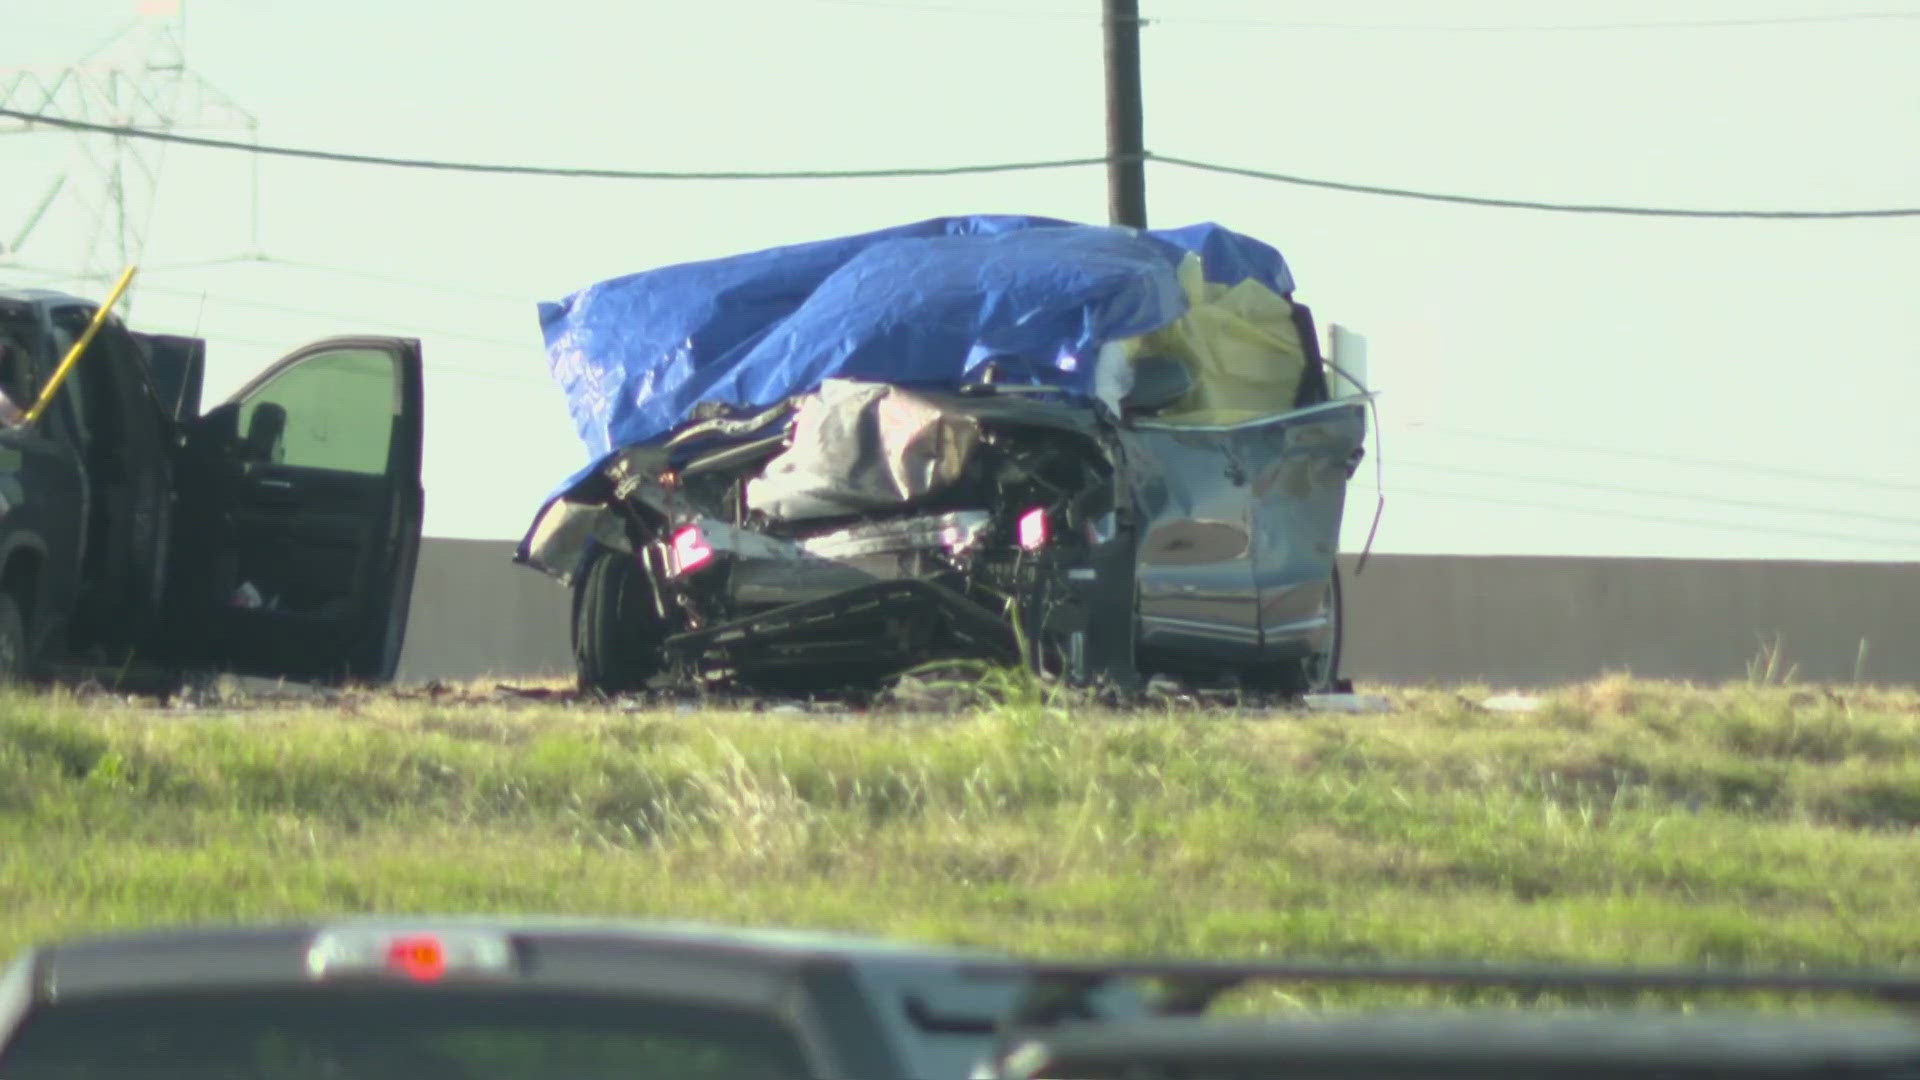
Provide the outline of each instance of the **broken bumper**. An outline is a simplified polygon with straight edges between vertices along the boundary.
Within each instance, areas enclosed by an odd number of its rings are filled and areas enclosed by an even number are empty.
[[[960,593],[929,580],[905,579],[873,582],[828,595],[782,605],[715,626],[679,633],[668,638],[664,646],[675,663],[688,666],[716,660],[739,671],[778,672],[805,667],[900,669],[939,658],[963,656],[1002,662],[1016,661],[1020,653],[1012,626],[1003,618]]]

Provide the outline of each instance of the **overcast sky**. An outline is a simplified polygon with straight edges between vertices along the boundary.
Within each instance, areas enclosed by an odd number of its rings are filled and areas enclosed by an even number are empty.
[[[1920,220],[1696,221],[1483,209],[1307,189],[1156,165],[1147,176],[1152,225],[1216,221],[1281,248],[1317,317],[1365,332],[1380,398],[1387,506],[1376,547],[1385,551],[1876,559],[1920,559]],[[1710,208],[1858,208],[1920,205],[1920,8],[1913,0],[1690,0],[1686,2],[1350,2],[1336,7],[1275,0],[1143,0],[1147,146],[1165,155],[1351,182],[1536,200]],[[1098,0],[617,0],[431,5],[420,0],[191,0],[185,27],[189,68],[259,118],[262,142],[421,158],[642,169],[854,169],[1094,156],[1104,152]],[[431,535],[517,539],[545,492],[584,461],[541,351],[534,304],[639,269],[949,214],[1005,211],[1104,221],[1106,180],[1097,168],[963,178],[737,183],[502,178],[281,160],[178,147],[167,152],[132,317],[137,326],[210,338],[209,401],[298,343],[339,332],[418,335],[428,358],[427,530]],[[63,170],[71,180],[16,262],[71,273],[99,216],[78,139],[37,133],[0,135],[0,244],[9,241]],[[72,62],[134,18],[135,0],[0,0],[0,66]],[[1915,16],[1658,29],[1621,24],[1827,16],[1851,11]],[[1349,503],[1348,547],[1363,542],[1374,505],[1370,470]],[[257,165],[259,246],[274,261],[179,267],[251,252]],[[0,264],[0,283],[44,280]]]

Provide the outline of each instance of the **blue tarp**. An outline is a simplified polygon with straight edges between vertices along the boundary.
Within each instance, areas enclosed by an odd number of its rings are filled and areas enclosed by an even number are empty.
[[[943,217],[880,231],[646,271],[600,283],[539,309],[552,374],[562,389],[591,463],[561,488],[569,489],[615,450],[658,441],[686,421],[703,401],[747,408],[770,406],[837,376],[925,387],[961,386],[991,359],[1005,377],[1057,386],[1067,393],[1091,394],[1095,354],[1107,342],[1144,334],[1180,318],[1187,306],[1176,272],[1186,253],[1198,253],[1207,280],[1232,286],[1250,277],[1288,296],[1293,282],[1282,255],[1266,244],[1212,224],[1145,232],[1025,216]]]

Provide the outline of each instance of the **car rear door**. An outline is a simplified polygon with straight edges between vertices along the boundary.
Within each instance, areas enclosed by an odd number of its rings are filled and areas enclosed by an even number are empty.
[[[1254,524],[1245,471],[1233,455],[1233,440],[1221,431],[1143,421],[1134,421],[1121,430],[1140,524],[1137,554],[1141,649],[1151,652],[1180,654],[1213,663],[1252,659],[1258,654],[1261,635],[1256,611],[1252,535]]]
[[[145,350],[152,382],[163,407],[175,423],[187,423],[196,418],[200,410],[205,361],[205,340],[191,337],[133,332],[133,336]]]
[[[1239,426],[1232,433],[1232,452],[1246,472],[1252,522],[1252,563],[1262,649],[1269,659],[1287,659],[1302,650],[1329,649],[1335,613],[1327,606],[1344,513],[1347,483],[1365,436],[1365,398],[1345,398]]]
[[[190,484],[182,494],[182,637],[185,662],[253,676],[380,681],[392,679],[403,643],[424,508],[421,473],[423,398],[420,345],[414,338],[344,337],[308,344],[272,366],[191,426],[187,454]]]

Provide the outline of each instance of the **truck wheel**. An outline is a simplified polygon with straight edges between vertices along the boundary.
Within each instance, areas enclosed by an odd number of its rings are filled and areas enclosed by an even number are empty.
[[[640,690],[661,668],[661,646],[666,629],[656,610],[652,582],[630,554],[601,548],[589,556],[588,565],[575,582],[571,636],[580,690],[612,694]]]
[[[0,593],[0,685],[12,685],[28,682],[34,674],[29,637],[24,616],[18,603],[11,594]]]

